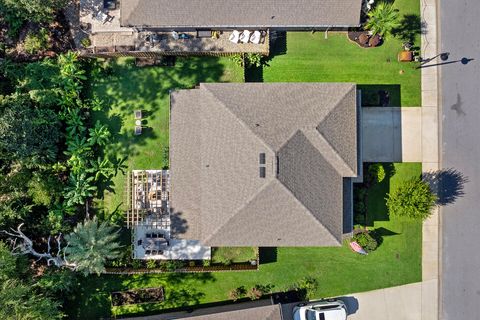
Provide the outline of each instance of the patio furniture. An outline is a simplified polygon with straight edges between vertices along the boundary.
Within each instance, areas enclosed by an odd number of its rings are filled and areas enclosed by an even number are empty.
[[[142,131],[142,127],[140,126],[135,126],[134,133],[136,135],[141,135]]]
[[[179,39],[186,40],[191,38],[191,36],[185,33],[182,33],[178,35]]]
[[[250,38],[250,42],[254,43],[255,44],[259,44],[261,39],[261,35],[260,31],[255,31]]]
[[[151,254],[151,250],[145,250],[145,255],[150,255]]]
[[[212,36],[212,31],[210,30],[197,30],[196,37],[199,38],[211,38]]]
[[[116,8],[116,0],[104,0],[103,3],[103,8],[109,10],[115,10]]]
[[[142,124],[142,120],[136,120],[135,123],[136,126],[141,126]]]
[[[248,43],[250,39],[251,32],[248,30],[244,30],[242,34],[241,33],[239,40],[240,38],[240,41],[244,43]]]
[[[178,40],[179,39],[179,35],[176,31],[172,31],[172,36],[174,40]]]
[[[142,240],[141,239],[137,241],[137,245],[140,246],[142,245]]]
[[[141,119],[142,119],[142,111],[140,110],[135,110],[134,112],[135,118],[136,120]]]
[[[229,36],[229,40],[234,43],[238,43],[240,38],[240,32],[236,30],[233,30],[232,34]]]
[[[152,234],[151,233],[147,233],[145,236],[147,239],[152,238]]]

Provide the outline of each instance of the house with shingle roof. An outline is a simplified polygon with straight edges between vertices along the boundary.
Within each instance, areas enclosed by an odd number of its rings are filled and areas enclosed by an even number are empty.
[[[357,93],[356,85],[351,83],[272,83],[202,84],[196,89],[171,92],[170,137],[170,201],[172,213],[172,236],[183,239],[195,239],[208,246],[341,246],[343,235],[350,232],[352,227],[352,178],[359,176],[361,161]]]
[[[276,33],[288,30],[316,30],[345,29],[360,26],[362,7],[362,0],[245,0],[241,2],[232,0],[107,0],[80,0],[79,17],[82,35],[89,37],[91,44],[86,48],[79,42],[82,37],[75,37],[77,45],[85,55],[106,57],[131,55],[140,58],[153,58],[164,55],[197,54],[222,55],[244,53],[256,53],[268,56],[271,42],[285,37]]]
[[[121,0],[121,26],[128,27],[167,28],[180,29],[213,28],[217,29],[234,28],[268,28],[273,29],[277,28],[284,29],[301,28],[354,27],[360,25],[361,0],[245,0],[240,2],[235,0],[178,0],[174,1],[168,0]]]

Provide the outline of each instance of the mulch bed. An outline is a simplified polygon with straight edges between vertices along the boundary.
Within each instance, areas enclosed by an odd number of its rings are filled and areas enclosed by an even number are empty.
[[[165,300],[164,291],[163,287],[159,287],[155,288],[150,288],[134,290],[115,292],[111,292],[111,300],[113,306],[120,306],[134,304],[146,303],[161,302]]]
[[[367,32],[365,31],[355,31],[349,30],[347,34],[349,39],[350,40],[358,45],[363,48],[370,48],[374,47],[379,46],[383,43],[383,39],[377,36],[375,36],[376,38],[369,36]]]

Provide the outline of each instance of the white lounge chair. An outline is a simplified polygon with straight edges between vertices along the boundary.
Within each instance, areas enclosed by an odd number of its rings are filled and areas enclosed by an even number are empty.
[[[261,35],[260,31],[255,31],[250,38],[250,42],[254,43],[255,44],[259,44],[261,39]]]
[[[233,30],[233,31],[229,37],[229,40],[234,43],[238,43],[240,38],[240,32],[236,30]]]
[[[240,41],[244,43],[248,43],[249,41],[251,32],[247,30],[244,30],[242,34],[240,36]]]

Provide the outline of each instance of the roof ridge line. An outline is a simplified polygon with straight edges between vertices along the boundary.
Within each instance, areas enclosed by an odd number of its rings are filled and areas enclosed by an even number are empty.
[[[318,224],[322,227],[331,235],[333,239],[338,240],[334,235],[331,230],[320,221],[316,216],[311,213],[310,209],[307,208],[292,192],[280,179],[276,178],[275,180],[278,181],[281,186],[291,195],[294,200],[304,208],[306,209],[306,210],[310,215],[310,216],[314,218],[314,220],[318,222]],[[338,242],[341,243],[341,241]]]
[[[312,142],[310,139],[310,136],[314,136],[307,133],[313,133],[318,134],[318,138],[325,142],[328,146],[332,153],[336,158],[340,160],[344,167],[349,171],[348,173],[352,176],[356,176],[355,172],[354,171],[345,161],[339,154],[337,151],[325,137],[317,130],[312,129],[309,129],[302,131],[307,139]],[[341,171],[340,173],[338,169],[336,166],[332,166],[335,170],[340,176],[345,177]],[[321,150],[317,149],[320,154],[326,159],[323,152]]]
[[[335,148],[324,135],[319,131],[321,130],[316,129],[315,131],[319,134],[328,145],[336,156],[341,159],[341,160],[345,166],[349,169],[350,173],[352,173],[352,176],[355,176],[355,169],[350,166],[340,155]],[[317,128],[319,128],[322,124],[331,114],[339,105],[346,97],[347,95],[351,93],[352,90],[356,90],[356,85],[352,83],[352,88],[345,93],[337,102],[333,108],[327,113],[316,127]],[[334,169],[338,172],[336,168]],[[320,149],[319,152],[321,153]]]

